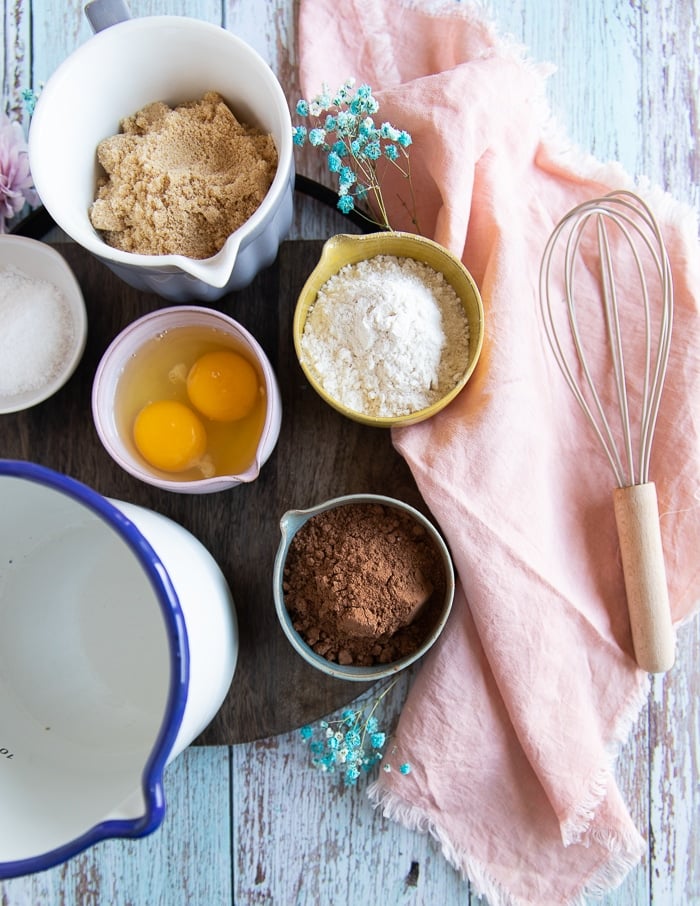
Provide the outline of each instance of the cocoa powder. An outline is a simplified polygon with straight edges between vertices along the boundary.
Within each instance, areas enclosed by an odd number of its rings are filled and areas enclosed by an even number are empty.
[[[393,507],[371,503],[357,503],[339,507],[314,515],[295,534],[288,549],[283,576],[284,599],[294,627],[314,651],[326,659],[344,665],[368,666],[393,662],[414,652],[428,635],[438,619],[444,603],[446,584],[444,566],[439,550],[425,528],[408,513]]]

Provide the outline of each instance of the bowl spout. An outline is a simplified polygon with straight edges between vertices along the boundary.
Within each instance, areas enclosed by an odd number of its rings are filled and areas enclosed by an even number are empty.
[[[240,244],[240,238],[232,234],[218,253],[210,258],[204,259],[197,259],[179,255],[173,257],[173,263],[182,270],[182,272],[207,285],[219,289],[228,285],[237,260]]]

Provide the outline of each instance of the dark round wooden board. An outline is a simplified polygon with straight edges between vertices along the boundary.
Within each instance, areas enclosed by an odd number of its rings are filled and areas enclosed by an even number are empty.
[[[240,654],[234,679],[223,706],[196,743],[209,745],[241,743],[288,731],[320,717],[353,700],[367,686],[333,679],[311,668],[290,646],[277,623],[272,594],[272,568],[279,541],[279,519],[287,509],[308,507],[328,498],[348,493],[381,493],[402,499],[429,515],[405,462],[392,447],[390,432],[353,423],[329,408],[308,385],[295,357],[291,330],[295,299],[320,254],[321,241],[283,242],[276,262],[256,278],[251,286],[210,305],[234,317],[257,337],[275,368],[283,399],[282,429],[278,443],[256,482],[212,495],[186,495],[161,491],[132,478],[112,461],[99,442],[91,417],[91,383],[101,355],[116,334],[137,317],[169,303],[159,297],[134,290],[83,249],[69,242],[56,245],[73,269],[83,291],[88,314],[89,333],[86,351],[74,376],[54,397],[25,412],[0,416],[1,456],[37,462],[78,479],[104,495],[146,506],[169,517],[191,531],[213,554],[227,579],[235,601],[240,633]]]

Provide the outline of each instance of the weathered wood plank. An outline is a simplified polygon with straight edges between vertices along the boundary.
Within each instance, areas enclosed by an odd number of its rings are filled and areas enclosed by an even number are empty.
[[[32,72],[33,86],[38,89],[71,52],[87,40],[92,34],[89,24],[83,12],[86,0],[68,0],[60,3],[34,3],[35,14],[32,18],[32,40],[34,51]],[[216,0],[180,0],[174,3],[163,0],[131,0],[129,5],[133,16],[140,16],[170,14],[175,15],[187,15],[221,25],[221,3]],[[29,9],[30,3],[24,0],[23,6]]]
[[[2,91],[3,111],[8,113],[12,118],[24,123],[26,119],[26,115],[21,97],[21,90],[31,85],[30,60],[28,51],[29,43],[29,17],[26,3],[20,1],[5,3],[0,26],[2,30],[0,36],[4,53],[2,73]]]
[[[697,831],[700,818],[700,784],[697,773],[700,762],[700,678],[697,671],[700,660],[700,625],[697,619],[679,630],[678,661],[676,667],[664,677],[655,677],[653,681],[649,723],[650,737],[655,742],[649,753],[650,769],[650,846],[652,862],[651,883],[651,904],[700,904],[700,838]]]
[[[468,903],[468,885],[446,863],[430,837],[410,832],[390,823],[371,807],[364,793],[364,780],[355,787],[345,787],[338,774],[324,774],[311,765],[309,750],[297,731],[249,747],[233,747],[233,827],[236,840],[257,840],[257,846],[241,847],[234,855],[234,895],[236,904],[323,904],[333,902],[380,903],[385,904]],[[406,676],[388,694],[377,711],[382,729],[392,726],[409,685]],[[361,701],[374,700],[376,690]]]

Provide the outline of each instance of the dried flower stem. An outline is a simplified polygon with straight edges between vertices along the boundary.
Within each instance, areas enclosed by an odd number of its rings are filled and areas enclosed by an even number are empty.
[[[346,214],[355,209],[366,220],[384,229],[392,230],[381,184],[380,164],[395,167],[408,184],[410,205],[399,194],[399,199],[409,213],[412,222],[418,230],[408,148],[412,142],[410,135],[386,122],[377,127],[373,117],[380,107],[368,85],[362,85],[353,93],[354,80],[348,79],[332,97],[325,84],[321,93],[309,101],[301,99],[296,106],[296,114],[310,120],[310,128],[304,125],[293,127],[293,142],[300,147],[308,143],[327,155],[328,170],[337,176],[338,209]]]

